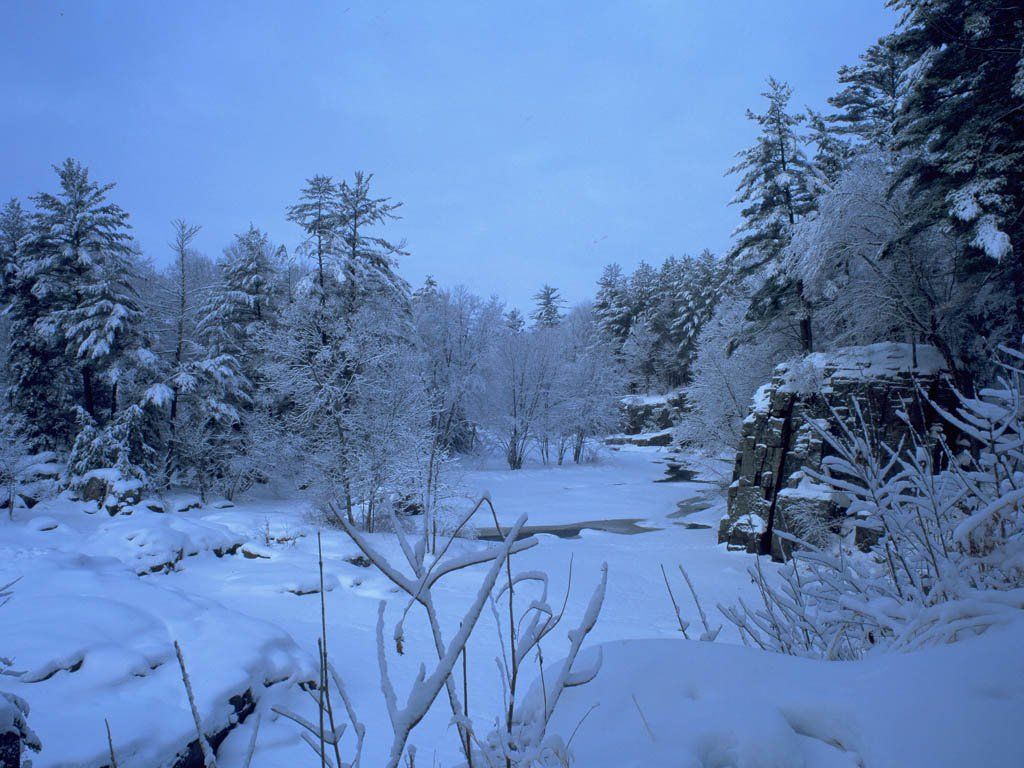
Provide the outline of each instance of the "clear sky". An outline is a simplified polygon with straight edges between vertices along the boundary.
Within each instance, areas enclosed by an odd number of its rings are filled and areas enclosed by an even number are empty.
[[[96,180],[117,182],[112,198],[130,212],[141,248],[158,264],[166,261],[171,218],[182,217],[203,226],[199,247],[214,256],[251,221],[291,248],[301,237],[283,213],[307,177],[319,172],[343,178],[358,168],[375,173],[377,192],[404,202],[403,217],[388,234],[408,242],[402,273],[416,285],[430,272],[443,284],[457,283],[525,305],[541,283],[553,283],[572,301],[589,296],[603,265],[614,260],[627,267],[705,248],[723,252],[739,215],[728,203],[736,182],[722,173],[754,133],[743,112],[759,104],[767,74],[792,82],[796,104],[821,107],[833,88],[835,70],[892,27],[895,17],[877,0],[692,0],[450,2],[338,0],[334,2],[152,2],[0,0],[0,197],[23,196],[55,186],[50,165],[70,155],[89,165]]]

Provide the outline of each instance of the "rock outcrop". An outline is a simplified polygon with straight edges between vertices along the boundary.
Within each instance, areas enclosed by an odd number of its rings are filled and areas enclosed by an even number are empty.
[[[671,429],[679,420],[679,416],[685,405],[685,399],[681,392],[675,392],[662,395],[630,395],[622,398],[622,435],[633,435],[658,432]]]
[[[785,558],[777,531],[789,531],[813,542],[827,532],[846,533],[845,500],[813,481],[805,469],[819,470],[829,449],[811,423],[824,427],[838,418],[849,418],[852,399],[856,399],[879,441],[894,447],[911,431],[924,432],[941,422],[931,402],[948,407],[955,399],[940,353],[930,346],[884,343],[810,355],[800,361],[778,365],[770,382],[759,388],[743,428],[728,496],[728,510],[719,527],[719,540],[732,548]],[[856,528],[857,537],[866,536],[864,529]]]

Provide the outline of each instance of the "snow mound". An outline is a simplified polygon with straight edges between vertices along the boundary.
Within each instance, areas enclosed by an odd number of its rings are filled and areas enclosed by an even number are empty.
[[[173,569],[185,558],[205,552],[212,552],[219,556],[237,551],[246,538],[218,523],[189,517],[156,513],[137,513],[127,517],[116,517],[98,527],[83,543],[83,551],[92,555],[113,557],[130,566],[139,575]]]
[[[980,765],[1021,765],[1024,751],[1024,624],[1019,623],[968,641],[911,654],[879,656],[860,662],[826,662],[775,655],[743,647],[675,640],[630,640],[603,644],[603,668],[593,683],[565,691],[550,730],[568,741],[575,765],[624,768],[699,767],[761,768],[893,766],[904,768]],[[529,695],[535,699],[540,694],[536,685]],[[583,667],[593,659],[580,657]]]
[[[266,687],[282,681],[315,679],[315,665],[282,628],[234,612],[212,601],[163,587],[154,579],[141,579],[114,560],[67,554],[49,557],[45,566],[24,574],[12,599],[3,609],[3,648],[21,677],[5,678],[4,687],[32,704],[30,723],[42,742],[43,752],[33,760],[36,768],[69,765],[104,765],[107,761],[105,718],[109,720],[119,761],[123,767],[164,765],[196,737],[173,646],[175,639],[181,644],[207,735],[216,733],[231,724],[240,696],[259,700]]]

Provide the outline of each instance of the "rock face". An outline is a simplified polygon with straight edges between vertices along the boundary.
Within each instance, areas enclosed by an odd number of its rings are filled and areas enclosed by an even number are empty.
[[[910,431],[926,431],[941,422],[929,400],[948,408],[955,400],[940,353],[931,346],[884,343],[810,355],[800,361],[778,365],[770,382],[759,389],[743,428],[728,496],[728,512],[719,526],[719,541],[734,549],[742,549],[782,559],[786,556],[776,531],[788,531],[813,542],[828,533],[844,533],[845,501],[807,477],[804,468],[819,470],[830,449],[811,425],[812,420],[822,427],[833,421],[833,409],[841,419],[850,417],[852,400],[856,399],[878,440],[894,448]],[[863,528],[855,529],[858,536],[864,537]]]
[[[630,395],[622,398],[622,434],[629,435],[658,432],[671,429],[679,420],[679,414],[685,406],[685,400],[681,392],[676,392],[663,395]]]

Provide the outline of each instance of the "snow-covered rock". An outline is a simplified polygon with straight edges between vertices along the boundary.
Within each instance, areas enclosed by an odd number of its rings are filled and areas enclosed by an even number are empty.
[[[830,527],[841,530],[844,501],[811,481],[805,469],[819,470],[829,448],[810,424],[826,427],[838,418],[851,418],[851,400],[856,398],[866,418],[878,426],[876,438],[894,447],[912,431],[923,431],[940,421],[929,399],[948,407],[955,397],[946,378],[942,357],[935,348],[925,345],[881,343],[814,354],[776,367],[772,380],[758,389],[743,425],[729,495],[728,513],[720,523],[719,540],[731,546],[783,556],[778,537],[764,537],[765,530],[787,530],[812,539]],[[762,531],[740,530],[736,524],[752,515],[767,522]]]

